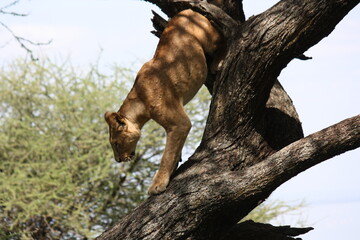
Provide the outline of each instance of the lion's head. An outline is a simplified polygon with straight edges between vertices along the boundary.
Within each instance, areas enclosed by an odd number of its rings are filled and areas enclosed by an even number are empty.
[[[140,130],[130,121],[116,112],[106,112],[104,116],[106,121],[109,126],[109,133],[110,135],[109,140],[113,150],[115,159],[118,162],[124,162],[133,160],[135,156],[135,151],[137,143],[140,137]]]

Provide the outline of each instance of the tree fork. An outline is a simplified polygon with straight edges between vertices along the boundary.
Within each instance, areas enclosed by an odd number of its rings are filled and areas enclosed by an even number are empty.
[[[231,229],[254,208],[262,202],[281,184],[305,170],[336,155],[360,147],[360,116],[353,117],[302,139],[301,125],[291,100],[276,79],[289,62],[328,35],[347,13],[358,4],[359,0],[283,0],[263,13],[249,19],[239,25],[240,20],[235,18],[237,29],[227,29],[228,45],[227,54],[223,66],[214,78],[210,111],[202,142],[192,157],[179,168],[165,193],[150,197],[142,204],[113,227],[101,235],[98,239],[219,239],[227,235],[235,236]],[[162,0],[150,1],[158,5],[167,15],[172,16],[184,8],[198,8],[195,1]],[[283,120],[289,127],[285,133],[279,132]],[[226,25],[230,22],[220,17],[218,25]],[[210,12],[206,17],[217,16]],[[291,132],[291,126],[295,126],[295,131]],[[263,236],[270,236],[270,230]],[[242,235],[244,239],[252,239]]]
[[[346,151],[354,149],[360,146],[360,114],[297,141],[282,149],[261,162],[244,170],[230,171],[224,166],[219,166],[216,161],[208,161],[212,156],[207,156],[202,159],[193,159],[181,166],[176,177],[172,180],[166,193],[158,196],[152,196],[108,231],[101,235],[98,239],[217,239],[227,234],[230,228],[236,224],[238,220],[244,217],[255,207],[266,199],[271,192],[284,182],[301,172],[321,162]]]

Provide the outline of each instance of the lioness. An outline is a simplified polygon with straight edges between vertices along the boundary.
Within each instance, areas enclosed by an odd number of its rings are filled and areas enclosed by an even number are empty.
[[[149,119],[153,119],[166,130],[166,146],[161,160],[159,169],[153,178],[153,182],[149,189],[149,194],[153,195],[161,193],[165,190],[181,156],[181,151],[191,126],[191,122],[186,114],[183,106],[192,99],[204,82],[207,76],[207,67],[205,53],[212,55],[222,40],[219,33],[203,15],[188,9],[181,12],[171,19],[162,34],[154,56],[149,62],[145,63],[139,71],[133,86],[118,112],[105,112],[105,118],[109,126],[110,142],[117,162],[128,161],[134,159],[136,145],[140,137],[140,130]]]

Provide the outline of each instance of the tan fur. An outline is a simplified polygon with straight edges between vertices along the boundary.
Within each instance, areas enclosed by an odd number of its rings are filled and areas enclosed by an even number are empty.
[[[181,151],[191,126],[191,123],[183,107],[186,103],[192,99],[204,82],[207,76],[206,53],[211,55],[217,48],[221,40],[221,36],[204,16],[189,9],[181,12],[171,19],[162,34],[154,56],[149,62],[145,63],[138,73],[133,87],[118,112],[106,113],[105,118],[109,126],[111,144],[117,161],[128,161],[133,159],[137,141],[140,137],[140,129],[149,119],[153,119],[165,129],[167,134],[165,150],[161,160],[159,169],[155,175],[149,190],[149,194],[159,194],[165,190],[181,156]]]

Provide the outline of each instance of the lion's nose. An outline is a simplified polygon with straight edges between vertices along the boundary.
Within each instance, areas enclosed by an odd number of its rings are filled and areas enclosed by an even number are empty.
[[[119,154],[114,151],[114,158],[116,162],[122,162],[123,160]]]

